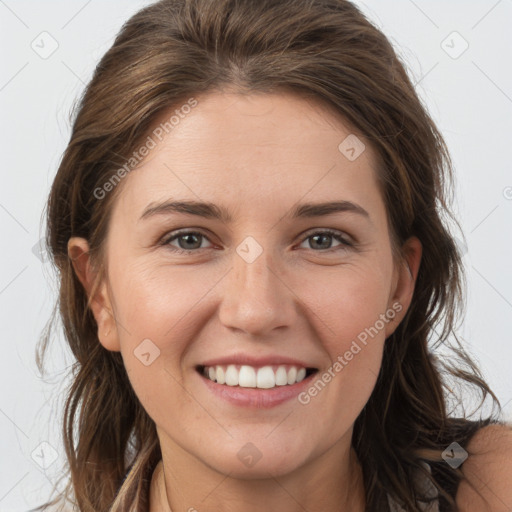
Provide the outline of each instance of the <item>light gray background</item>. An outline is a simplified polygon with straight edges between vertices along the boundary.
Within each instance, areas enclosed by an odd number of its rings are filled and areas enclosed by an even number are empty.
[[[0,233],[2,241],[0,280],[0,315],[2,323],[2,355],[0,363],[0,511],[26,511],[47,497],[64,456],[60,440],[60,416],[65,394],[64,369],[73,361],[60,336],[51,345],[47,383],[41,380],[34,361],[35,345],[56,298],[55,280],[47,261],[39,259],[33,249],[42,235],[40,220],[48,191],[70,133],[69,114],[71,106],[91,76],[95,65],[111,44],[117,31],[130,15],[149,2],[129,0],[117,1],[30,1],[0,0],[0,32],[1,44],[0,93],[2,153],[0,191]],[[446,138],[458,176],[457,212],[467,237],[466,265],[468,282],[468,309],[461,332],[467,339],[467,346],[500,399],[508,419],[512,420],[511,344],[512,314],[512,176],[510,158],[512,126],[512,31],[512,1],[375,0],[356,3],[388,35],[409,67],[419,93]],[[59,45],[51,56],[36,54],[50,50],[53,44]],[[470,46],[459,57],[465,42]],[[55,456],[60,458],[45,469]]]

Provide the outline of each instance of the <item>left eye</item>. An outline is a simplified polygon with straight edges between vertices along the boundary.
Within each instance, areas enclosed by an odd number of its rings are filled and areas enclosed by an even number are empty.
[[[322,240],[330,240],[334,239],[341,243],[335,247],[319,247],[325,251],[336,250],[341,250],[353,247],[353,244],[344,238],[339,232],[330,230],[325,230],[323,231],[318,231],[310,234],[304,239],[303,243],[309,239],[314,240],[309,242],[310,247],[322,245]]]
[[[325,252],[331,250],[340,250],[354,247],[352,243],[348,241],[336,231],[325,230],[312,233],[303,239],[302,244],[310,239],[314,241],[309,243],[311,249],[315,247]],[[173,235],[162,242],[162,245],[167,245],[173,252],[182,253],[191,253],[204,248],[201,243],[202,239],[209,240],[203,233],[189,231],[185,231]],[[340,244],[334,248],[330,247],[318,247],[324,245],[326,240],[330,246],[333,239],[337,240]],[[178,240],[178,248],[170,243]]]

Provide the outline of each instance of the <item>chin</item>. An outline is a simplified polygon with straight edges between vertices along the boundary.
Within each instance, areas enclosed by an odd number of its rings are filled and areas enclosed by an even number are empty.
[[[235,449],[231,448],[216,454],[208,461],[203,459],[203,462],[222,474],[229,474],[230,477],[244,480],[265,479],[271,476],[278,477],[291,473],[305,463],[307,457],[303,446],[294,448],[282,443],[277,450],[272,443],[262,441],[253,443],[249,441],[240,446]]]

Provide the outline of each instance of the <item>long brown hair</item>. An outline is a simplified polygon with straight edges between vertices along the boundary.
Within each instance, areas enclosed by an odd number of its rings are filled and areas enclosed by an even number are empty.
[[[382,365],[374,391],[354,424],[353,445],[362,466],[368,511],[386,510],[385,498],[389,494],[408,511],[419,511],[418,500],[424,498],[413,477],[420,470],[438,488],[444,509],[457,510],[452,495],[463,473],[448,466],[440,454],[453,440],[463,444],[480,427],[496,420],[451,417],[447,398],[459,399],[450,387],[450,378],[476,389],[481,396],[479,411],[488,395],[499,409],[499,403],[456,335],[457,321],[462,316],[464,278],[460,252],[446,225],[449,220],[458,226],[449,209],[453,194],[452,166],[445,142],[418,97],[412,83],[389,41],[350,1],[342,0],[163,0],[144,8],[127,21],[99,64],[78,105],[69,142],[53,184],[47,207],[47,249],[60,275],[59,308],[66,338],[76,359],[64,413],[63,434],[70,479],[65,493],[85,512],[147,510],[150,475],[161,456],[155,425],[133,393],[120,353],[108,351],[100,344],[88,297],[74,272],[66,247],[71,236],[85,237],[89,242],[91,258],[103,278],[103,249],[113,203],[122,189],[122,183],[98,199],[98,192],[124,166],[162,113],[196,95],[229,87],[246,93],[286,90],[308,95],[330,106],[369,141],[379,160],[378,176],[388,215],[395,255],[408,237],[417,236],[423,244],[423,254],[413,299],[405,318],[385,344]],[[452,347],[455,357],[442,361],[434,355],[438,346]],[[43,337],[36,356],[41,370],[50,332]],[[432,474],[425,470],[422,461],[430,463]]]

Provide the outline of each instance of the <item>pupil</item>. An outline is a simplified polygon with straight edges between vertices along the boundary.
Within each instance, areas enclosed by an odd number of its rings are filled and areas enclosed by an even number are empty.
[[[330,235],[315,235],[313,238],[315,241],[314,243],[316,244],[316,240],[319,239],[323,239],[325,240],[330,238]],[[322,245],[321,243],[320,245]],[[325,248],[324,246],[323,248]]]
[[[186,239],[186,243],[187,245],[190,241],[190,238],[196,238],[197,240],[197,235],[191,234],[187,234],[189,235],[184,235],[182,238]],[[193,244],[193,241],[192,242]],[[197,244],[197,241],[196,242]]]

